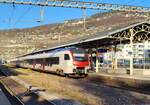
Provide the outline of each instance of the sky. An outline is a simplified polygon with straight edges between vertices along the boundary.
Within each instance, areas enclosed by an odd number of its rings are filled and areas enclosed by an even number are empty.
[[[55,7],[44,7],[44,21],[42,22],[37,22],[37,20],[40,20],[40,8],[39,6],[21,5],[15,5],[15,6],[11,4],[0,4],[0,14],[1,12],[0,19],[0,29],[2,30],[18,28],[28,28],[42,25],[56,23],[63,22],[66,20],[74,19],[78,18],[82,18],[83,11],[80,9],[67,8]],[[150,7],[150,0],[80,0],[81,1],[85,1],[103,3],[121,4],[138,6]],[[88,10],[90,9],[86,10],[87,17],[88,17],[96,13],[103,12],[105,11],[99,10]]]

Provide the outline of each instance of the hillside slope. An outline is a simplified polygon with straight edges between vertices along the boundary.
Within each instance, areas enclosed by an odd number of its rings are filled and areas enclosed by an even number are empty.
[[[113,12],[109,13],[102,13],[96,14],[86,19],[86,30],[83,29],[83,23],[82,19],[78,19],[65,21],[65,23],[57,24],[53,24],[35,27],[27,29],[17,29],[0,31],[0,53],[1,55],[0,56],[4,57],[6,59],[10,59],[20,55],[26,54],[32,52],[36,50],[43,49],[47,48],[52,44],[58,43],[59,36],[60,34],[60,42],[63,42],[84,36],[92,35],[98,32],[109,30],[120,27],[129,25],[134,23],[143,21],[147,19],[146,15],[138,13],[118,12]]]

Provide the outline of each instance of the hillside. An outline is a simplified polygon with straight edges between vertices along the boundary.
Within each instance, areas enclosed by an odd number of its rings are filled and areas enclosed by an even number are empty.
[[[118,12],[113,12],[109,13],[102,13],[96,14],[92,16],[87,18],[86,23],[86,30],[83,29],[83,22],[81,19],[69,20],[64,22],[66,23],[57,24],[53,24],[35,27],[27,29],[20,29],[6,30],[0,31],[0,53],[1,55],[0,56],[4,57],[6,59],[10,59],[15,57],[21,55],[32,52],[36,50],[43,49],[47,48],[53,44],[58,43],[59,36],[60,34],[60,42],[63,42],[84,36],[92,35],[98,32],[109,30],[111,30],[111,29],[129,25],[134,23],[137,22],[143,21],[147,19],[146,15],[138,13]]]

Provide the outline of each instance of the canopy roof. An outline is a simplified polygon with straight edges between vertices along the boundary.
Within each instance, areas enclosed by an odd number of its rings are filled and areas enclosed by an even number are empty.
[[[84,36],[77,39],[72,40],[67,42],[63,42],[58,44],[53,45],[52,44],[50,48],[37,51],[34,52],[29,54],[23,55],[23,56],[35,54],[41,53],[56,49],[66,47],[73,46],[77,46],[85,48],[97,48],[105,46],[116,45],[120,43],[128,43],[130,40],[131,34],[132,32],[133,38],[133,42],[139,42],[143,41],[148,40],[150,39],[150,23],[149,21],[145,21],[143,22],[135,23],[128,26],[122,27],[117,28],[109,30],[102,32],[97,33],[94,35],[88,36]]]

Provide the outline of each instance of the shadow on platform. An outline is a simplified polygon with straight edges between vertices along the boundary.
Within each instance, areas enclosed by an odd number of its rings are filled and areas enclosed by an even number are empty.
[[[16,76],[20,74],[23,75],[28,75],[26,73],[22,73],[18,71],[17,71],[13,69],[17,69],[17,67],[9,67],[5,65],[0,65],[0,67],[1,75],[14,76]]]

